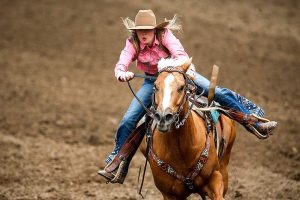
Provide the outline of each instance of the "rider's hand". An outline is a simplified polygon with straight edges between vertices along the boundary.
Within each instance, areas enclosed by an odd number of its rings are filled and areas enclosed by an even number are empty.
[[[120,77],[119,76],[119,81],[124,82],[129,81],[134,78],[134,73],[133,73],[129,71],[127,72],[122,73]]]
[[[194,70],[190,69],[188,69],[186,73],[186,74],[190,76],[190,78],[195,79],[195,74],[196,72]]]
[[[186,73],[188,75],[193,79],[195,79],[196,70],[194,64],[191,64],[188,69]]]

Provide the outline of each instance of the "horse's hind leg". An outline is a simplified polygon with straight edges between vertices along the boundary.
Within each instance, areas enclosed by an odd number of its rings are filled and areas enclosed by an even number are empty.
[[[223,179],[222,175],[220,171],[214,171],[209,180],[208,184],[204,186],[204,188],[203,189],[210,198],[210,199],[215,200],[224,200],[223,197],[224,188]]]

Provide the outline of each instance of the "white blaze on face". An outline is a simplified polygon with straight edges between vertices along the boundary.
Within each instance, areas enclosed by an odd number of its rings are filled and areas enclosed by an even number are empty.
[[[164,92],[162,104],[163,110],[167,109],[169,107],[171,99],[171,83],[175,80],[175,76],[174,78],[173,74],[169,74],[164,81],[165,86],[164,88]]]

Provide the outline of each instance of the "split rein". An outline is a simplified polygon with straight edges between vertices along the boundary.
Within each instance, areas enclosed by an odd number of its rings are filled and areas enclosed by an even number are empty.
[[[134,96],[146,112],[146,114],[152,118],[153,120],[154,116],[154,112],[151,108],[149,109],[147,108],[137,96],[132,87],[130,83],[130,81],[127,81],[128,86],[130,90]],[[134,74],[134,78],[136,77],[141,78],[153,80],[156,80],[156,77],[155,76],[151,76],[140,74]]]

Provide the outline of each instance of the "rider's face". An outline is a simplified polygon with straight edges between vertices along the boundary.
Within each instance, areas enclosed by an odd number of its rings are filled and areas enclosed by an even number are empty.
[[[148,29],[143,29],[139,30],[136,30],[137,35],[140,42],[141,43],[146,45],[151,46],[154,40],[155,33],[154,29],[146,30]]]

